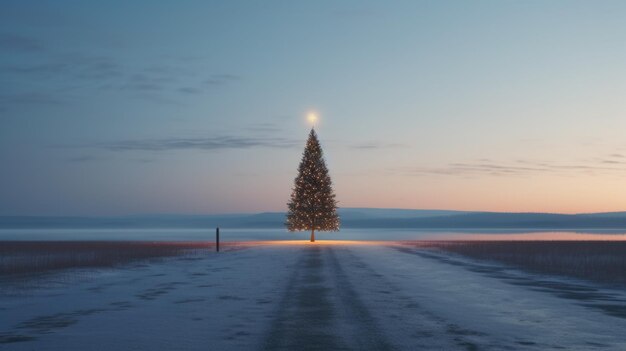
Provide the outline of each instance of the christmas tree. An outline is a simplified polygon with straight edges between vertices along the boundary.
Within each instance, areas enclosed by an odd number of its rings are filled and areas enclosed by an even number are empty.
[[[331,180],[323,156],[322,149],[314,129],[311,130],[298,171],[288,208],[286,225],[289,231],[311,231],[311,242],[315,242],[315,231],[338,231],[340,223],[336,210],[337,206]]]

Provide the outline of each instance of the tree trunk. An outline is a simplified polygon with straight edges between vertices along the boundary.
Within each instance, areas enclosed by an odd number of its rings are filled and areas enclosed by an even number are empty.
[[[315,242],[315,238],[314,229],[312,229],[311,232],[310,242]]]

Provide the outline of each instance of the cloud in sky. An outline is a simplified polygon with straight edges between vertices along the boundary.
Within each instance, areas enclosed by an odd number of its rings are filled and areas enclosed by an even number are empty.
[[[177,90],[181,92],[181,93],[190,94],[198,94],[202,92],[202,90],[194,87],[182,87]]]
[[[244,149],[257,147],[278,148],[292,147],[300,145],[302,141],[293,139],[281,138],[266,138],[235,136],[211,136],[209,137],[185,138],[170,138],[154,139],[128,140],[106,143],[93,144],[84,146],[114,151],[159,151],[182,150],[210,150],[233,149]]]
[[[240,80],[242,78],[238,75],[232,74],[214,74],[204,81],[205,84],[212,85],[223,85],[236,81]]]
[[[354,149],[367,150],[381,149],[398,148],[404,148],[408,147],[408,145],[401,143],[389,143],[373,141],[368,142],[355,143],[348,146]]]
[[[272,135],[282,130],[278,124],[270,122],[254,123],[242,129],[251,132],[251,135],[242,135],[230,134],[201,137],[170,137],[147,139],[133,139],[77,145],[64,145],[60,147],[81,148],[91,148],[117,152],[138,151],[202,150],[244,149],[260,147],[267,148],[284,148],[301,147],[303,140],[283,137]],[[372,141],[352,144],[345,144],[346,147],[358,150],[365,150],[402,148],[409,147],[405,144],[397,143],[388,143]],[[80,157],[72,160],[77,162],[82,161],[90,161],[94,159],[87,157]]]
[[[78,156],[70,158],[67,161],[71,163],[83,163],[100,160],[102,158],[94,155],[80,155],[82,156]]]
[[[17,105],[29,106],[34,105],[62,105],[66,103],[65,101],[59,98],[52,94],[46,93],[39,93],[33,92],[31,93],[20,93],[0,95],[0,107],[12,106]]]
[[[78,54],[68,54],[57,56],[48,56],[33,62],[12,64],[6,64],[0,67],[0,70],[6,74],[12,74],[19,75],[23,78],[39,79],[44,78],[68,77],[79,78],[87,80],[99,80],[112,77],[120,76],[122,73],[122,66],[115,60],[111,58],[103,56],[93,56]]]
[[[0,33],[0,50],[4,51],[25,52],[39,52],[44,50],[42,44],[37,40],[33,38],[21,35],[10,33]]]
[[[241,76],[233,74],[225,73],[219,74],[213,74],[209,76],[209,78],[204,80],[199,83],[183,86],[177,89],[180,93],[187,94],[200,94],[216,88],[224,87],[229,84],[233,82],[241,80]]]
[[[74,90],[79,85],[82,92],[104,90],[128,93],[131,98],[146,98],[146,94],[151,94],[148,98],[152,101],[175,101],[180,105],[182,95],[200,94],[223,87],[232,82],[242,80],[241,76],[231,73],[217,73],[199,76],[193,67],[186,66],[179,62],[172,62],[162,58],[160,62],[144,66],[133,65],[119,57],[89,54],[85,52],[62,53],[44,49],[36,40],[24,36],[0,34],[0,49],[18,51],[26,55],[15,55],[5,57],[0,64],[0,74],[28,87],[26,92],[14,87],[10,95],[16,97],[11,99],[7,98],[0,100],[1,108],[6,108],[18,95],[50,96],[50,100],[66,100],[70,103],[75,96],[66,96],[65,90]]]
[[[279,124],[270,122],[262,122],[260,123],[254,123],[248,127],[244,128],[247,130],[255,132],[278,132],[282,130],[281,126]]]
[[[612,154],[605,158],[600,158],[591,160],[587,163],[573,163],[567,164],[539,161],[517,160],[513,162],[499,162],[486,159],[482,159],[472,162],[453,162],[443,166],[435,167],[410,167],[402,169],[395,169],[402,173],[414,175],[436,175],[459,176],[524,176],[536,174],[552,174],[567,175],[584,173],[591,175],[601,171],[603,175],[607,172],[626,172],[626,161],[614,160],[623,156],[616,154]]]

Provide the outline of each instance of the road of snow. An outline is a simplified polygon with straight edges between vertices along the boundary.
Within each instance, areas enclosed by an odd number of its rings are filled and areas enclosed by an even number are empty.
[[[408,350],[536,350],[557,349],[580,350],[626,350],[626,313],[626,294],[622,291],[599,288],[586,283],[540,277],[392,243],[275,243],[246,245],[236,250],[133,265],[118,269],[57,274],[33,281],[26,287],[5,281],[0,288],[0,349],[13,350]]]

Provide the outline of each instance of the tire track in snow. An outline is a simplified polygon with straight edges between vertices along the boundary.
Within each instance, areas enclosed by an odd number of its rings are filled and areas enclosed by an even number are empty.
[[[306,246],[303,251],[303,256],[295,267],[286,289],[272,326],[263,345],[261,350],[390,350],[394,349],[378,327],[366,306],[359,297],[357,292],[347,279],[340,261],[336,256],[332,247]]]
[[[332,332],[332,324],[334,317],[333,305],[331,304],[327,278],[323,274],[324,262],[321,256],[321,247],[306,247],[302,253],[302,257],[295,266],[286,288],[271,328],[261,350],[348,350],[346,346],[341,344],[339,337]]]
[[[362,250],[363,248],[346,247],[341,248],[341,258],[347,268],[343,280],[355,282],[359,287],[354,290],[366,292],[361,298],[365,306],[371,306],[370,311],[372,315],[382,329],[393,341],[395,347],[404,350],[478,350],[507,349],[499,345],[494,347],[483,339],[488,335],[462,327],[431,312],[427,307],[428,301],[416,299],[410,292],[402,291],[390,278],[399,278],[382,275],[372,267],[371,262],[367,262],[355,254],[352,250]]]
[[[356,350],[391,350],[395,349],[390,343],[379,327],[377,322],[373,317],[348,278],[340,262],[335,253],[335,248],[329,247],[327,251],[336,287],[336,293],[341,302],[341,306],[345,315],[348,325],[353,327],[349,335],[353,341]]]

